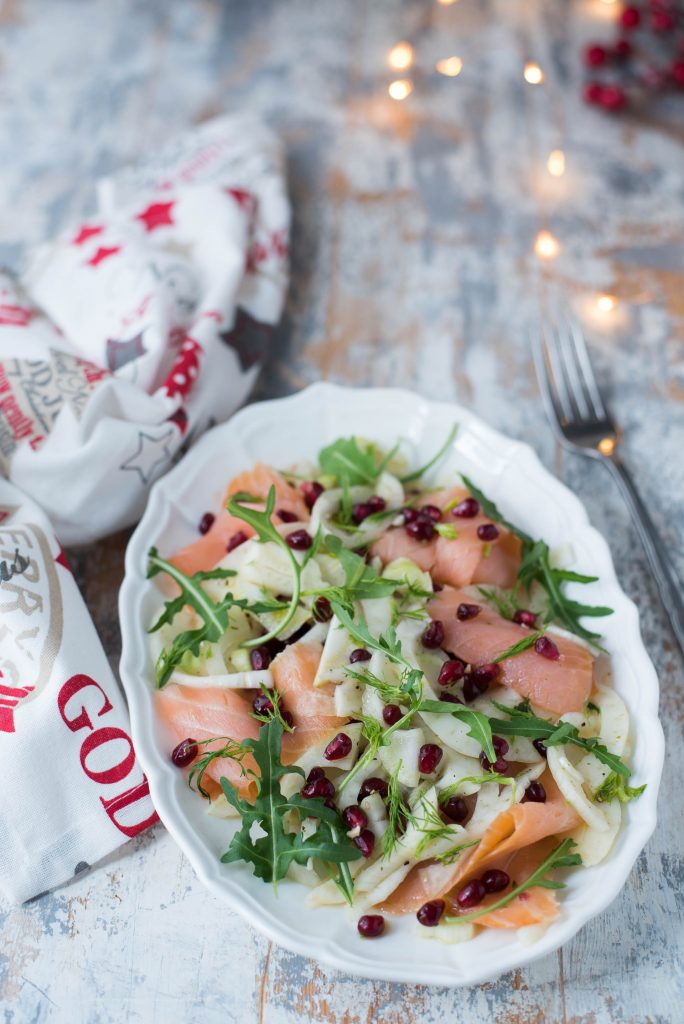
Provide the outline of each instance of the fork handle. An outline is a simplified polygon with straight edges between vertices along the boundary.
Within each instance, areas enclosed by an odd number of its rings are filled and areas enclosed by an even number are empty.
[[[619,458],[612,456],[606,460],[620,488],[634,519],[636,527],[658,587],[663,606],[669,617],[676,638],[684,654],[684,600],[682,594],[683,588],[673,571],[669,554],[633,481],[629,472]]]

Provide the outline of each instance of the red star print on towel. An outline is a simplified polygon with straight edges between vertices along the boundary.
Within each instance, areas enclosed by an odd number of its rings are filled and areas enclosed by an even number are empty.
[[[144,225],[147,232],[150,232],[160,227],[167,226],[172,226],[174,223],[171,214],[172,209],[175,203],[172,201],[164,203],[152,203],[146,209],[136,216]]]
[[[104,229],[102,226],[90,225],[85,224],[81,226],[79,231],[72,241],[73,245],[78,246],[82,245],[91,238],[102,233]]]
[[[99,247],[95,253],[90,259],[86,261],[87,265],[95,267],[108,258],[120,252],[120,246],[115,246],[111,247]]]
[[[163,386],[168,396],[186,398],[194,383],[199,373],[199,355],[202,351],[202,346],[190,336],[186,336],[178,355]]]
[[[244,210],[251,215],[256,207],[256,199],[252,192],[238,188],[226,188],[225,190],[236,202]]]
[[[72,573],[72,570],[63,547],[59,543],[59,552],[55,557],[54,561]]]

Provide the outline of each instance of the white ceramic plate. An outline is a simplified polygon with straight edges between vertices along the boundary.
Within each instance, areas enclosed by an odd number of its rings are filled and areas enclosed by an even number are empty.
[[[497,433],[463,407],[429,401],[407,391],[378,389],[354,390],[319,383],[291,397],[252,405],[203,437],[190,453],[153,487],[145,513],[128,546],[120,606],[123,647],[121,673],[130,706],[134,739],[159,815],[192,864],[202,882],[271,939],[296,952],[346,971],[376,979],[446,985],[475,984],[555,950],[616,897],[656,824],[656,802],[663,757],[663,735],[657,716],[658,680],[640,637],[637,609],[619,588],[606,542],[591,526],[579,499],[547,472],[529,447]],[[437,472],[460,469],[472,477],[513,522],[552,545],[570,543],[573,568],[600,576],[600,582],[591,587],[591,602],[611,606],[615,614],[602,620],[616,688],[628,705],[633,729],[633,767],[635,784],[648,783],[643,797],[627,806],[622,831],[607,863],[570,873],[568,888],[561,893],[562,914],[536,943],[525,946],[514,933],[485,930],[473,941],[451,946],[432,941],[415,941],[421,929],[414,917],[392,918],[385,936],[375,941],[360,938],[349,910],[305,908],[302,887],[287,880],[279,884],[277,896],[244,865],[219,863],[236,824],[207,816],[204,802],[188,788],[184,774],[169,763],[167,742],[153,711],[154,674],[145,629],[160,599],[153,583],[145,579],[146,553],[153,543],[166,555],[197,537],[197,523],[205,510],[218,509],[228,479],[258,460],[282,467],[315,455],[323,445],[354,432],[390,447],[400,435],[415,446],[415,466],[432,456],[455,421],[459,424],[458,438]]]

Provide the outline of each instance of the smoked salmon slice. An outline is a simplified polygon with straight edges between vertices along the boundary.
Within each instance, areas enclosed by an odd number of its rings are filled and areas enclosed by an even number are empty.
[[[283,735],[283,759],[286,764],[297,760],[303,751],[324,738],[332,731],[345,724],[347,719],[336,716],[332,684],[317,688],[313,685],[322,652],[322,644],[302,641],[287,646],[274,660],[271,665],[276,688],[282,698],[284,707],[293,715],[295,732]]]
[[[253,528],[240,519],[231,515],[223,508],[206,534],[177,552],[170,561],[188,575],[213,568],[225,556],[228,543],[233,536],[241,530],[247,538],[254,535]],[[276,505],[273,520],[277,526],[282,522],[276,513],[283,511],[295,515],[298,521],[306,522],[309,518],[309,511],[302,495],[275,470],[258,462],[253,470],[244,471],[232,479],[224,495],[223,506],[233,494],[243,492],[266,499],[271,485],[276,489]]]
[[[402,526],[391,528],[372,545],[372,553],[380,557],[385,564],[402,557],[411,559],[424,571],[429,571],[436,582],[458,587],[481,583],[509,588],[514,585],[520,561],[520,540],[501,526],[496,540],[486,545],[477,535],[478,527],[491,521],[482,514],[470,519],[453,519],[447,516],[448,521],[459,533],[454,540],[437,535],[431,541],[419,541],[408,535]],[[463,487],[431,492],[420,499],[422,504],[433,504],[442,509],[457,503],[469,493]]]
[[[507,905],[482,916],[478,920],[478,924],[488,927],[501,928],[516,928],[548,923],[559,915],[559,908],[555,893],[540,886],[534,886],[517,897]],[[556,839],[547,838],[519,851],[495,865],[507,872],[512,880],[518,884],[526,880],[558,844]],[[492,903],[496,902],[497,897],[493,896],[488,902]]]
[[[500,681],[545,710],[557,715],[581,710],[589,697],[593,683],[593,657],[587,649],[567,638],[554,635],[553,639],[561,654],[560,660],[552,661],[541,656],[531,649],[500,663]],[[473,597],[446,587],[429,602],[428,609],[431,616],[443,623],[445,634],[445,647],[468,663],[477,665],[491,662],[514,644],[529,635],[529,629],[501,617],[482,600],[481,612],[473,618],[461,622],[456,616],[458,605],[463,602],[473,604]]]

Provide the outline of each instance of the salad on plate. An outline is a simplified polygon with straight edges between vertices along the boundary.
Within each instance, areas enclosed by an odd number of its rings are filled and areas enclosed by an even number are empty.
[[[362,937],[381,936],[394,915],[415,914],[421,935],[459,943],[483,929],[513,929],[533,940],[562,912],[558,896],[567,870],[593,866],[608,857],[621,825],[622,805],[644,790],[630,783],[628,709],[610,684],[609,658],[602,649],[598,623],[612,609],[584,603],[575,596],[596,579],[563,567],[573,553],[554,549],[511,523],[470,478],[439,470],[456,434],[455,426],[429,463],[412,469],[399,443],[388,452],[362,437],[343,437],[321,450],[317,460],[278,470],[258,463],[229,482],[223,509],[202,516],[197,540],[170,556],[149,550],[148,573],[160,586],[163,602],[149,630],[156,675],[155,707],[173,760],[210,814],[227,820],[224,864],[241,863],[266,883],[300,885],[309,906],[348,905]]]

